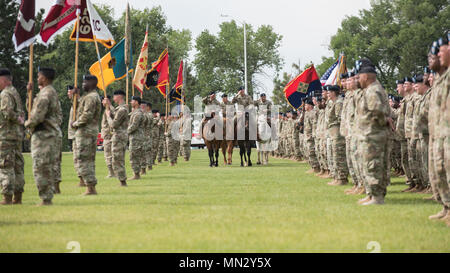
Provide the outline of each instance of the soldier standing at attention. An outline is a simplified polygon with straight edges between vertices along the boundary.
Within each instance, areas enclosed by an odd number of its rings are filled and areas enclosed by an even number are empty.
[[[134,95],[131,99],[132,112],[130,114],[130,119],[128,129],[127,131],[129,138],[130,163],[134,173],[134,177],[129,180],[140,180],[141,164],[143,156],[143,134],[145,118],[143,113],[140,107],[141,102],[141,98]]]
[[[142,146],[141,175],[146,175],[147,163],[147,158],[150,153],[149,154],[150,146],[150,128],[152,120],[150,120],[146,110],[147,106],[147,102],[142,100],[141,101],[140,107],[143,114],[142,129]]]
[[[95,161],[98,129],[98,125],[100,121],[101,113],[101,101],[96,89],[98,82],[97,77],[92,75],[85,75],[82,86],[85,93],[81,96],[77,110],[77,119],[70,126],[76,130],[75,134],[75,138],[77,149],[77,156],[79,171],[80,174],[87,187],[87,191],[83,195],[96,195],[97,193],[95,188],[97,181],[95,174]],[[78,89],[74,91],[78,93]]]
[[[388,138],[390,111],[386,92],[377,80],[375,67],[369,59],[363,58],[360,62],[360,69],[358,69],[359,81],[364,93],[360,103],[358,103],[356,113],[358,117],[357,123],[359,135],[360,145],[359,145],[362,164],[362,170],[368,196],[360,200],[359,204],[365,205],[384,204],[384,199],[387,192],[386,189],[388,185],[390,178],[387,171],[388,165],[389,153],[387,144]]]
[[[160,138],[159,132],[160,134],[159,125],[158,125],[160,121],[159,114],[159,110],[152,110],[153,119],[152,130],[152,141],[151,158],[151,162],[152,166],[157,164],[156,163],[156,158],[158,154]]]
[[[147,117],[148,125],[147,131],[146,131],[145,135],[147,142],[147,149],[145,153],[146,160],[145,161],[145,167],[143,168],[148,168],[149,171],[152,170],[152,166],[153,162],[152,163],[153,155],[152,151],[153,149],[153,140],[154,142],[153,133],[153,129],[155,120],[153,116],[152,109],[152,105],[150,102],[146,102],[146,106],[144,112]]]
[[[192,120],[189,112],[184,112],[186,113],[179,113],[183,116],[180,119],[182,125],[180,129],[182,138],[181,141],[181,149],[183,150],[182,154],[183,154],[184,159],[186,162],[190,160],[191,152],[192,127]]]
[[[108,174],[107,178],[111,178],[116,177],[113,167],[113,162],[112,157],[113,159],[112,150],[112,129],[107,120],[107,118],[106,111],[105,110],[102,116],[101,129],[101,134],[103,139],[104,155],[106,163],[108,170]],[[114,111],[114,109],[111,104],[106,105],[105,100],[102,100],[103,106],[106,107],[104,108],[109,107],[109,112]],[[108,95],[107,98],[110,102],[111,96]]]
[[[40,68],[38,74],[37,82],[41,89],[34,100],[32,110],[28,119],[25,123],[25,127],[29,129],[32,135],[31,140],[31,154],[33,162],[33,169],[34,177],[42,203],[39,206],[52,205],[55,175],[53,167],[56,161],[57,151],[54,144],[57,143],[57,139],[62,133],[59,125],[60,119],[58,115],[61,111],[57,93],[52,84],[55,77],[55,70],[50,68]],[[30,83],[27,88],[32,90],[32,84]]]
[[[111,103],[106,97],[104,100],[105,109],[107,120],[109,125],[112,129],[112,153],[113,157],[112,159],[114,172],[123,187],[127,187],[127,179],[125,165],[125,157],[126,149],[128,141],[128,134],[127,132],[129,119],[128,114],[128,107],[125,103],[125,98],[126,94],[123,90],[114,91],[113,100],[118,106],[112,111],[110,107]]]
[[[165,133],[167,144],[168,153],[168,157],[170,164],[170,166],[175,166],[176,162],[177,155],[176,144],[177,140],[174,139],[174,136],[172,132],[173,127],[176,122],[174,116],[170,114],[167,121],[167,132]]]
[[[74,121],[73,118],[74,116],[73,107],[72,105],[70,111],[69,115],[68,132],[68,139],[71,141],[72,145],[73,158],[74,166],[76,172],[80,180],[78,187],[85,187],[86,185],[82,179],[81,175],[79,174],[78,165],[78,161],[76,156],[77,146],[76,148],[75,135],[75,129],[71,127],[72,122]],[[67,87],[71,89],[69,89],[67,94],[70,101],[74,99],[74,92],[72,87]],[[77,103],[79,99],[77,96]]]
[[[328,91],[329,97],[332,102],[330,110],[328,113],[328,125],[327,130],[331,140],[332,158],[334,173],[334,182],[329,183],[329,185],[337,186],[344,185],[348,184],[348,170],[346,158],[346,144],[344,136],[342,136],[340,132],[341,122],[341,115],[343,107],[343,98],[339,96],[340,90],[340,86],[334,85],[336,86],[329,86]]]
[[[160,163],[163,161],[161,160],[167,161],[167,146],[165,134],[166,115],[163,112],[160,117],[161,117],[159,123],[158,122],[159,130],[159,134],[160,136],[158,150],[158,163]]]
[[[306,173],[316,173],[316,174],[320,172],[320,165],[317,156],[315,148],[315,142],[312,134],[313,132],[313,126],[315,111],[313,113],[314,103],[311,99],[307,99],[305,105],[306,112],[304,122],[304,133],[307,149],[306,154],[308,158],[309,164],[313,170]]]
[[[22,204],[22,194],[24,191],[24,160],[22,154],[23,127],[24,121],[24,114],[20,97],[17,91],[12,84],[12,75],[8,69],[2,68],[0,72],[0,129],[0,160],[3,164],[0,164],[0,182],[3,198],[1,205]]]

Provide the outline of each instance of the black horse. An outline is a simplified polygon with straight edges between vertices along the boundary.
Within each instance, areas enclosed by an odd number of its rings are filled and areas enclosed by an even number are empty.
[[[245,118],[244,124],[245,136],[244,140],[237,140],[238,145],[240,150],[241,166],[242,167],[246,166],[250,167],[254,165],[252,165],[251,157],[251,153],[252,147],[254,147],[256,144],[255,140],[250,140],[249,120],[250,118],[248,111],[247,113],[246,111],[245,115],[240,115],[240,116],[236,118],[236,122],[235,131],[236,129],[235,139],[238,139],[237,132],[241,129],[242,125],[242,121],[240,122],[239,122],[241,118]]]

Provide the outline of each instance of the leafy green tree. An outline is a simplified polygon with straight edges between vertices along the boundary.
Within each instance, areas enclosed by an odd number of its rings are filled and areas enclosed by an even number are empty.
[[[243,85],[245,76],[244,73],[244,39],[243,26],[238,26],[234,20],[230,22],[225,22],[220,25],[220,30],[217,36],[213,35],[207,30],[203,31],[196,39],[196,46],[197,52],[194,63],[196,69],[198,80],[198,93],[203,96],[212,90],[219,91],[229,94],[234,94],[239,86]],[[282,36],[274,32],[272,27],[268,25],[261,26],[255,31],[252,26],[247,24],[247,56],[248,78],[248,93],[252,96],[255,89],[259,87],[260,83],[256,80],[256,75],[262,75],[266,69],[273,69],[277,72],[279,71],[283,62],[278,51],[281,44]]]

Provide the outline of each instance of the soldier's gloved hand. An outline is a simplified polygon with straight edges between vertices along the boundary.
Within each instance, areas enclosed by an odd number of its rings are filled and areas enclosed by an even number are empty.
[[[70,128],[76,129],[77,127],[77,123],[73,121],[72,121],[70,125],[72,127]]]
[[[32,82],[31,82],[27,84],[27,90],[33,90],[34,86]]]

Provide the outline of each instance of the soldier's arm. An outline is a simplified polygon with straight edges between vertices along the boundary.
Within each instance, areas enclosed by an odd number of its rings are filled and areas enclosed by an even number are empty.
[[[141,126],[142,122],[142,115],[135,115],[130,124],[128,128],[128,134],[132,134]]]
[[[93,118],[95,113],[94,111],[97,107],[97,101],[92,97],[86,97],[86,101],[84,105],[84,107],[81,112],[81,114],[73,124],[73,127],[83,127],[87,125]]]
[[[44,94],[39,97],[35,99],[33,108],[30,115],[29,120],[25,123],[25,127],[32,129],[33,129],[38,125],[44,121],[48,110],[49,100]]]
[[[119,109],[119,111],[116,111],[118,112],[114,114],[114,119],[110,122],[110,126],[114,129],[118,129],[120,126],[124,121],[124,120],[128,118],[128,114],[126,110],[124,109]],[[112,120],[111,119],[111,117],[108,117],[108,121]]]
[[[19,117],[18,113],[15,113],[14,108],[14,101],[12,97],[8,94],[3,94],[2,92],[1,98],[0,111],[0,115],[2,115],[2,119],[12,121],[16,123],[18,123],[18,117]]]
[[[338,121],[340,124],[341,120],[343,111],[343,104],[339,102],[339,103],[336,104],[335,109],[335,114]]]

